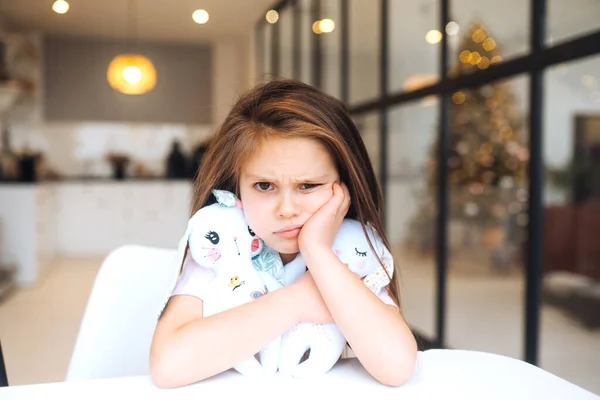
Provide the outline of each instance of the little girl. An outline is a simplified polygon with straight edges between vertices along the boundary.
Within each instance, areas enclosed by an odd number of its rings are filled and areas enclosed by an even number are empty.
[[[300,253],[309,270],[295,282],[244,305],[203,318],[203,294],[213,275],[212,271],[197,264],[187,255],[180,278],[158,322],[152,343],[150,359],[152,378],[159,387],[172,388],[196,382],[224,371],[259,352],[264,346],[299,322],[324,323],[335,322],[364,368],[383,385],[399,386],[411,378],[416,362],[417,348],[415,340],[401,312],[396,278],[377,296],[341,262],[330,248],[345,216],[370,225],[389,249],[382,222],[382,196],[364,144],[353,122],[341,102],[303,83],[289,80],[277,80],[257,87],[239,99],[211,142],[195,181],[192,213],[216,200],[210,195],[213,189],[229,190],[240,198],[248,225],[267,245],[279,253],[285,266]]]

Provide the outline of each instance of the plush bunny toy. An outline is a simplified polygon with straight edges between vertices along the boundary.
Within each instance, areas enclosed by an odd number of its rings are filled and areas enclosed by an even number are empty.
[[[301,323],[296,325],[285,333],[282,337],[279,361],[279,370],[282,375],[301,378],[323,374],[330,370],[340,357],[346,344],[345,338],[335,323],[321,324]],[[370,247],[361,225],[358,221],[345,218],[331,248],[336,252],[339,259],[348,266],[351,271],[359,275],[370,290],[377,294],[390,282],[389,276],[393,275],[393,267],[392,256],[372,230],[366,229],[375,249],[381,258],[385,271]],[[296,259],[285,266],[286,285],[292,283],[304,273],[306,268],[299,254]],[[309,348],[310,352],[308,359],[300,363],[302,357]]]
[[[216,277],[211,281],[205,303],[204,315],[208,316],[249,302],[282,286],[269,272],[259,271],[253,267],[252,259],[258,257],[263,248],[263,243],[246,224],[241,204],[231,192],[215,190],[213,192],[218,202],[201,208],[189,219],[186,231],[179,244],[180,262],[187,246],[194,261],[203,267],[213,269]],[[260,362],[253,356],[233,367],[243,375],[254,376],[277,372],[278,358],[281,337],[271,342],[259,352]]]

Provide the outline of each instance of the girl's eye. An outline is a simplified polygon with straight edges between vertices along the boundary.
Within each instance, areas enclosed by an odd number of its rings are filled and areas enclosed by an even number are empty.
[[[319,186],[319,184],[306,183],[301,185],[301,189],[311,189],[315,187]]]
[[[365,257],[367,256],[367,252],[362,252],[358,251],[358,250],[356,247],[355,249],[357,256],[361,257]]]
[[[269,182],[259,182],[254,185],[259,191],[265,191],[270,189],[271,185]]]
[[[217,233],[214,231],[209,231],[205,236],[205,238],[215,245],[218,244],[220,239],[218,233]]]
[[[255,232],[248,226],[248,231],[250,235],[254,237],[255,236],[256,236]]]

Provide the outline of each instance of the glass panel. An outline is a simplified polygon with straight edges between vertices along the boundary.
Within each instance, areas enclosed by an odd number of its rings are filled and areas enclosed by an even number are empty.
[[[280,33],[280,66],[279,64],[280,72],[279,76],[285,78],[293,78],[293,11],[292,7],[288,6],[280,12],[278,21]]]
[[[600,94],[598,82],[600,78],[600,56],[595,56],[550,68],[545,73],[544,128],[544,157],[546,164],[543,261],[544,265],[541,317],[540,350],[540,366],[545,369],[590,391],[600,394],[600,381],[597,374],[600,369],[600,145]]]
[[[261,37],[262,49],[262,65],[261,78],[265,80],[270,80],[271,78],[270,74],[272,73],[272,47],[271,43],[272,35],[272,25],[267,23],[261,29],[262,39]]]
[[[389,87],[391,92],[410,91],[435,83],[439,78],[439,67],[440,45],[436,38],[439,10],[439,2],[431,0],[415,0],[408,2],[391,1],[389,5],[390,10],[389,17],[389,61],[390,65],[389,78]]]
[[[321,14],[322,20],[326,20],[323,24],[326,29],[333,28],[333,32],[321,34],[322,48],[323,71],[322,76],[322,90],[338,99],[341,93],[340,88],[340,75],[341,65],[340,61],[341,33],[340,25],[341,9],[340,0],[323,0],[321,3]],[[328,20],[332,20],[332,25]]]
[[[524,253],[527,224],[528,186],[527,172],[529,155],[527,122],[528,106],[528,78],[520,76],[474,89],[464,90],[453,93],[449,108],[450,155],[448,160],[449,170],[449,258],[446,339],[446,345],[455,348],[483,351],[518,358],[523,357],[524,270],[525,266]]]
[[[350,77],[349,98],[349,103],[353,104],[374,99],[379,96],[379,90],[380,28],[380,1],[348,0],[349,12],[349,73]]]
[[[300,59],[300,80],[311,85],[312,81],[312,35],[314,34],[312,31],[311,0],[300,0],[299,4],[300,16],[300,33],[301,37],[300,40],[301,44]]]
[[[596,31],[600,30],[600,2],[587,0],[572,0],[568,1],[562,0],[548,0],[548,15],[546,44],[551,45]]]
[[[416,334],[432,341],[435,339],[435,308],[436,270],[434,240],[436,219],[435,206],[437,197],[436,192],[437,185],[431,183],[427,171],[432,164],[431,157],[431,150],[437,136],[438,109],[436,98],[417,101],[389,110],[388,163],[388,194],[386,210],[386,224],[388,235],[401,276],[401,298],[403,310],[410,326]]]
[[[529,51],[529,32],[530,28],[529,19],[529,1],[515,0],[507,0],[500,2],[493,0],[453,0],[451,4],[451,13],[455,18],[446,29],[449,35],[449,57],[451,69],[450,74],[468,73],[487,68],[492,64],[523,55]]]
[[[367,149],[370,158],[376,175],[379,178],[380,165],[379,167],[380,160],[379,139],[379,114],[377,111],[357,116],[353,118],[358,130],[359,131]]]

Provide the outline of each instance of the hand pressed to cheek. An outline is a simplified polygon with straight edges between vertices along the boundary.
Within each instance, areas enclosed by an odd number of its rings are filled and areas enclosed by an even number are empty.
[[[314,248],[331,248],[334,239],[337,234],[350,206],[350,196],[347,187],[344,183],[340,184],[334,182],[332,196],[325,204],[314,213],[304,225],[299,236],[299,244],[300,252],[304,254],[311,251]]]

